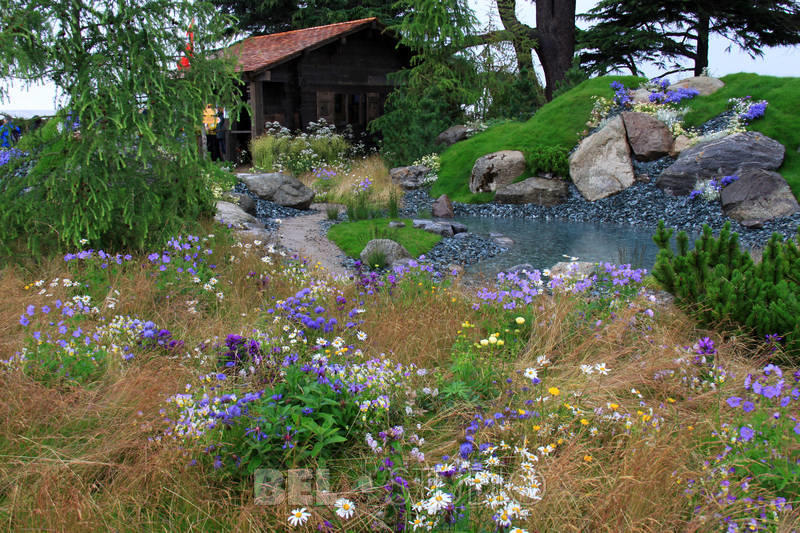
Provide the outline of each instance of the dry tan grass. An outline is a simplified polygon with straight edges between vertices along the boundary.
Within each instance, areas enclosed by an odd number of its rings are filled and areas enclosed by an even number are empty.
[[[148,442],[162,424],[159,412],[167,397],[182,390],[195,372],[189,364],[156,356],[124,369],[117,368],[89,388],[48,388],[15,373],[0,373],[0,520],[3,530],[120,531],[284,531],[290,505],[267,507],[254,504],[251,485],[224,482],[199,467],[186,467],[191,457],[175,446]],[[634,412],[639,402],[630,389],[641,390],[647,404],[664,417],[659,431],[571,438],[537,466],[545,487],[544,499],[532,508],[528,531],[708,531],[710,525],[693,522],[683,492],[686,478],[699,475],[703,457],[697,446],[713,427],[719,394],[691,394],[676,380],[655,379],[656,372],[676,368],[676,346],[689,345],[708,332],[697,331],[691,319],[673,308],[659,308],[652,324],[631,327],[632,319],[641,317],[641,307],[619,309],[616,319],[596,327],[576,322],[579,301],[571,297],[541,297],[531,309],[535,317],[525,349],[509,364],[512,370],[523,370],[544,353],[553,361],[547,379],[562,390],[564,401],[578,401],[586,408],[615,402]],[[301,282],[283,277],[285,270],[277,264],[265,285],[247,275],[259,269],[261,254],[223,247],[215,257],[223,282],[231,281],[224,304],[212,312],[189,314],[184,297],[157,288],[154,279],[143,269],[112,281],[120,293],[117,313],[146,317],[166,326],[190,348],[202,341],[263,326],[262,310],[299,288]],[[367,333],[369,355],[384,353],[396,361],[438,370],[449,379],[453,345],[463,321],[492,320],[485,310],[473,311],[468,288],[432,289],[425,284],[395,288],[395,296],[380,295],[370,302],[361,328]],[[62,262],[53,260],[34,269],[6,268],[0,272],[0,285],[6,296],[0,303],[0,348],[5,359],[22,345],[24,333],[17,320],[28,303],[45,304],[45,297],[23,287],[34,280],[71,277]],[[455,405],[431,414],[421,429],[430,436],[424,449],[431,463],[459,448],[465,425],[478,408],[473,405]],[[742,340],[716,337],[722,365],[740,377],[762,362]],[[342,469],[333,487],[359,502],[368,498],[354,491],[349,472],[359,470],[358,457],[331,464]],[[587,379],[580,371],[580,364],[607,364],[610,374]],[[537,438],[531,428],[523,425],[499,438]],[[376,530],[367,513],[352,524],[353,531]],[[789,515],[782,527],[786,532],[798,527],[797,515]],[[358,294],[349,286],[344,293],[352,301]],[[66,297],[63,287],[47,298]],[[494,408],[505,406],[500,397]]]
[[[400,187],[393,183],[389,175],[388,169],[380,156],[372,155],[365,158],[354,160],[350,170],[346,172],[337,170],[336,184],[329,192],[328,201],[334,203],[345,203],[352,197],[354,187],[365,178],[369,178],[372,184],[371,202],[385,207],[393,192],[399,204],[402,205],[403,191]],[[298,178],[307,186],[311,186],[316,180],[314,174],[310,172],[302,175]]]

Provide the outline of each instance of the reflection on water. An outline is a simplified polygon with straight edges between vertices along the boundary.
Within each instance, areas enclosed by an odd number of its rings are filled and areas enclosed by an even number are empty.
[[[654,231],[639,229],[633,226],[619,226],[572,222],[527,220],[508,218],[461,217],[454,219],[468,226],[469,231],[486,236],[490,233],[500,233],[513,239],[515,244],[505,253],[469,266],[466,270],[469,275],[493,277],[495,273],[525,262],[537,269],[549,268],[558,262],[567,260],[564,255],[576,257],[581,261],[596,262],[629,263],[636,267],[653,268],[658,249],[651,237]]]

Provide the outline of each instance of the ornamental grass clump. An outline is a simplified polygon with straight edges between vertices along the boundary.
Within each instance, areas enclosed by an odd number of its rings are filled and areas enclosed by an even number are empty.
[[[438,273],[423,260],[382,272],[357,270],[352,279],[333,279],[311,262],[260,242],[229,239],[225,227],[213,226],[196,238],[185,236],[128,257],[90,249],[0,271],[0,341],[6,362],[0,365],[0,455],[0,477],[12,496],[4,500],[7,529],[100,530],[248,529],[267,531],[428,531],[585,531],[796,530],[798,368],[786,366],[785,344],[774,331],[763,341],[706,328],[651,289],[644,272],[624,265],[598,264],[591,275],[536,272],[505,274],[483,287],[462,286],[459,273]]]

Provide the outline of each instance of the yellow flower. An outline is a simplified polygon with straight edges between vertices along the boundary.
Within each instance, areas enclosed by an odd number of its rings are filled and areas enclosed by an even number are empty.
[[[520,317],[516,317],[515,322],[520,325],[524,324],[525,323],[525,319],[523,317],[519,316]]]
[[[612,410],[616,411],[619,407],[619,404],[615,403],[610,403],[609,406]]]
[[[502,340],[498,340],[497,343],[498,346],[502,346],[504,345],[504,341]]]
[[[668,403],[675,403],[676,400],[670,397],[667,399]]]
[[[581,419],[580,421],[581,425],[589,425],[589,421],[586,419]]]
[[[585,455],[583,459],[584,459],[585,462],[591,462],[593,459],[591,455],[587,454],[588,455]]]
[[[549,394],[550,394],[553,396],[557,396],[560,394],[560,390],[556,387],[550,387],[548,390]]]
[[[482,339],[481,338],[480,343],[483,346],[487,346],[489,343],[490,342],[486,339]]]
[[[535,431],[539,431],[541,428],[542,427],[538,425],[534,425],[533,428]]]

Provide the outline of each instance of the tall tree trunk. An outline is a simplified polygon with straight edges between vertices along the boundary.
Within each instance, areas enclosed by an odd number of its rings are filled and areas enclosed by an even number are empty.
[[[514,48],[517,61],[517,66],[520,73],[529,72],[533,72],[533,55],[532,50],[536,45],[536,40],[533,34],[535,30],[520,22],[516,16],[516,0],[496,0],[498,10],[504,29],[510,33],[512,37],[512,44]]]
[[[704,13],[698,13],[697,35],[695,59],[694,72],[694,76],[700,76],[705,68],[708,66],[709,42],[709,32],[710,18],[708,14]]]
[[[556,84],[564,78],[567,70],[571,67],[575,49],[575,20],[576,0],[536,0],[537,45],[535,49],[543,68],[546,82],[546,99],[551,100]]]

